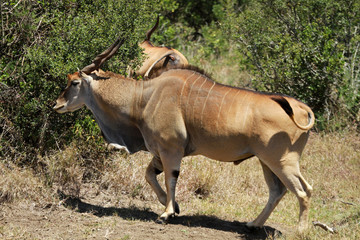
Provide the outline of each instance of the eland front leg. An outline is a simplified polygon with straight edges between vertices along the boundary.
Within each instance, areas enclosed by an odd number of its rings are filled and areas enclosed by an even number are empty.
[[[152,160],[149,164],[147,168],[145,177],[147,182],[148,182],[155,193],[157,195],[158,199],[162,205],[166,206],[167,200],[167,196],[165,192],[161,187],[157,179],[157,175],[161,174],[163,171],[163,167],[161,162],[159,158],[155,157],[154,156]],[[180,210],[178,205],[175,201],[175,211],[178,215],[180,212]]]

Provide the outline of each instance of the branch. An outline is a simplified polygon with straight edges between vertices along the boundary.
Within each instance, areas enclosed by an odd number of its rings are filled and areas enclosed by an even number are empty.
[[[22,0],[19,0],[14,6],[8,13],[11,13],[18,5]]]
[[[349,205],[355,206],[356,204],[349,202],[347,202],[340,200],[341,203]]]
[[[325,230],[330,232],[334,234],[334,233],[338,233],[337,232],[335,228],[332,228],[323,223],[316,221],[314,221],[312,222],[314,226],[318,226]]]

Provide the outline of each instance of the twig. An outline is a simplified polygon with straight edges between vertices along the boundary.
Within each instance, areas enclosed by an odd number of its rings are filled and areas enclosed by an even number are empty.
[[[40,137],[38,145],[39,145],[39,152],[40,154],[43,150],[44,146],[44,138],[48,123],[48,119],[51,113],[51,112],[47,114],[44,114],[44,123],[41,129],[40,133]]]
[[[337,232],[335,228],[332,228],[323,223],[316,221],[314,221],[312,222],[314,226],[318,226],[325,230],[330,232],[334,234],[334,233],[338,233]]]
[[[0,84],[4,86],[6,89],[10,89],[10,87],[4,83],[2,82],[0,82]]]
[[[22,0],[19,0],[14,6],[8,13],[11,13],[19,4]]]
[[[350,202],[346,202],[341,200],[339,201],[344,204],[351,205],[355,206],[356,204]]]

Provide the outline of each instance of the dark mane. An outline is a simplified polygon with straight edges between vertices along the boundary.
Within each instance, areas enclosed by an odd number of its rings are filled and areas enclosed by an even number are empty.
[[[104,80],[112,78],[128,79],[130,78],[127,78],[123,75],[109,71],[103,71],[101,70],[91,74],[94,79],[97,80]]]
[[[160,69],[151,74],[151,78],[157,77],[166,72],[173,70],[188,70],[193,71],[205,76],[206,77],[212,80],[213,79],[211,75],[207,73],[202,69],[198,67],[193,65],[179,66],[169,66],[168,64],[168,67]]]
[[[180,67],[177,69],[182,69],[189,70],[200,73],[201,74],[207,77],[208,78],[212,79],[212,76],[204,70],[196,66],[192,65],[188,65],[186,66]]]

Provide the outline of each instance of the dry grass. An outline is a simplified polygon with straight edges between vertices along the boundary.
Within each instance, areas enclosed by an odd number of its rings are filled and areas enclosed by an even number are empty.
[[[46,204],[53,201],[53,195],[50,189],[44,185],[40,178],[34,175],[33,171],[29,169],[22,169],[15,165],[8,162],[4,162],[0,161],[0,205],[2,204],[15,202],[22,201],[33,202],[42,204]]]
[[[111,154],[106,158],[100,159],[88,159],[77,152],[76,146],[72,145],[62,151],[46,157],[41,160],[47,167],[45,172],[39,176],[35,176],[32,171],[0,162],[0,172],[2,177],[0,181],[0,203],[22,200],[38,202],[53,202],[54,190],[58,188],[70,195],[79,196],[87,191],[80,191],[88,187],[90,182],[97,192],[106,192],[112,202],[119,200],[124,193],[134,199],[140,200],[152,208],[155,212],[160,214],[163,208],[157,201],[156,197],[146,182],[144,176],[145,170],[151,159],[151,155],[143,152],[128,156],[121,153]],[[319,221],[335,228],[338,233],[334,235],[317,227],[311,227],[308,232],[302,235],[290,232],[286,237],[292,239],[360,239],[360,136],[355,133],[343,133],[319,134],[312,133],[308,144],[301,160],[301,169],[304,176],[314,188],[310,217],[312,221]],[[225,163],[209,160],[201,156],[184,158],[177,187],[177,198],[183,215],[214,215],[220,218],[230,221],[236,220],[241,222],[253,220],[266,204],[268,196],[260,165],[256,158],[248,160],[237,166],[230,163]],[[299,209],[297,199],[292,193],[288,193],[280,203],[266,223],[292,230],[296,228]],[[89,175],[89,168],[98,168],[91,171],[98,174]],[[163,173],[158,180],[163,183]]]

